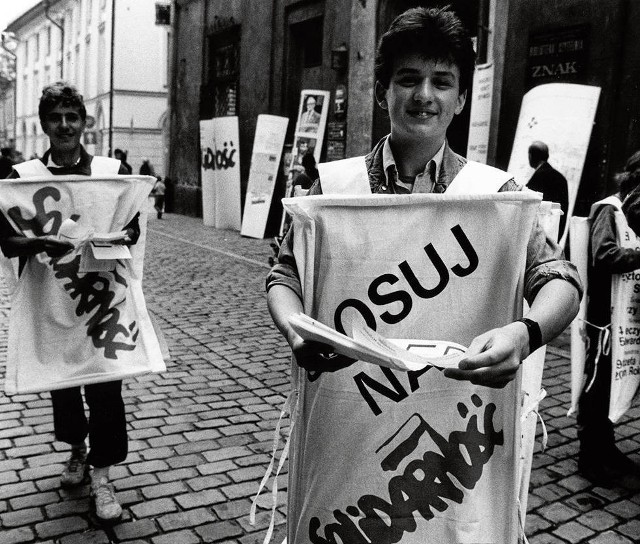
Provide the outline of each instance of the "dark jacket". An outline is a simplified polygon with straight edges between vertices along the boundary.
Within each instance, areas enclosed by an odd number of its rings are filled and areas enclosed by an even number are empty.
[[[559,203],[563,214],[560,219],[559,237],[562,235],[567,218],[568,208],[568,191],[567,180],[560,172],[555,169],[547,162],[543,162],[536,170],[527,184],[527,188],[542,193],[544,201],[550,201]]]

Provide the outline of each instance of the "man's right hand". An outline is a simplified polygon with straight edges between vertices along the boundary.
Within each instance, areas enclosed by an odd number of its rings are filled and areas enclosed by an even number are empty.
[[[38,249],[37,253],[45,252],[48,256],[54,258],[62,256],[73,249],[74,249],[74,245],[71,242],[63,241],[51,236],[43,236],[35,239],[37,242],[36,246]]]
[[[294,356],[298,365],[306,370],[316,378],[321,372],[334,372],[346,368],[357,360],[334,352],[332,346],[318,342],[304,340],[304,339],[296,334],[297,338],[293,339],[290,345]]]

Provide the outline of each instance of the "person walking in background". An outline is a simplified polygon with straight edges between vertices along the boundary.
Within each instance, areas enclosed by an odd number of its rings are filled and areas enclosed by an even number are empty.
[[[611,387],[612,359],[610,350],[601,349],[599,336],[601,328],[611,326],[611,287],[613,274],[622,274],[640,269],[640,250],[620,247],[617,241],[615,215],[625,201],[624,208],[628,214],[630,227],[634,225],[638,216],[638,196],[640,189],[640,150],[627,159],[624,171],[616,176],[619,191],[608,198],[593,204],[590,215],[591,221],[589,250],[587,322],[593,326],[587,326],[589,345],[585,370],[586,378],[585,387],[580,396],[578,407],[579,469],[584,477],[596,484],[605,487],[619,486],[635,491],[640,490],[640,467],[619,450],[615,444],[614,427],[608,416],[609,411]],[[633,191],[632,197],[627,201],[626,197]]]
[[[51,391],[55,438],[72,446],[70,456],[63,469],[60,480],[62,487],[80,486],[91,465],[91,493],[98,518],[108,521],[118,519],[122,512],[109,479],[110,467],[125,460],[128,450],[125,408],[121,393],[122,380],[84,386],[85,399],[89,409],[89,419],[85,414],[81,388],[75,387]],[[86,111],[82,97],[74,87],[64,82],[58,82],[44,88],[39,105],[39,115],[42,128],[50,141],[50,147],[41,158],[14,165],[11,178],[22,178],[47,175],[69,175],[98,176],[127,174],[125,167],[116,159],[90,156],[80,142],[86,124]],[[51,257],[60,257],[73,248],[72,244],[47,236],[28,238],[17,233],[4,215],[0,213],[0,247],[7,258],[19,257],[21,272],[27,260],[42,252]],[[140,234],[137,214],[125,227],[127,234],[124,242],[128,245],[136,243]],[[88,454],[85,441],[88,436],[90,448]]]
[[[568,209],[568,187],[566,178],[548,163],[549,153],[548,147],[544,142],[538,141],[534,141],[530,146],[528,150],[528,157],[530,166],[535,169],[535,171],[526,186],[532,190],[543,194],[543,200],[559,203],[563,213],[560,219],[558,241],[562,236],[567,219]]]
[[[142,165],[140,166],[139,173],[141,175],[146,175],[155,177],[156,176],[155,171],[152,165],[151,164],[149,159],[144,159]]]
[[[152,191],[152,194],[154,198],[154,209],[156,210],[158,219],[162,219],[163,210],[164,208],[165,194],[166,188],[164,183],[161,177],[157,177],[157,180]]]
[[[292,196],[299,196],[296,192],[296,188],[299,188],[305,191],[309,190],[315,180],[319,179],[319,174],[316,165],[316,161],[312,152],[306,152],[301,159],[302,171],[299,171],[293,181],[294,191]]]
[[[126,170],[125,174],[132,174],[132,169],[131,165],[127,163],[127,154],[120,149],[115,149],[114,154],[115,159],[119,160],[125,169]]]

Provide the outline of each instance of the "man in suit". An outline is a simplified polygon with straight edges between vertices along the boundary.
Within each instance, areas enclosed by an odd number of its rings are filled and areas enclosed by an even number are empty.
[[[560,223],[558,239],[562,236],[567,218],[568,210],[568,190],[567,181],[565,177],[548,163],[549,153],[548,147],[543,141],[533,141],[528,150],[529,165],[536,170],[527,184],[528,189],[542,193],[544,201],[550,201],[559,203],[563,214],[560,219]]]
[[[304,132],[312,132],[317,131],[321,116],[315,109],[316,103],[316,97],[312,95],[308,95],[305,100],[305,111],[302,112],[300,119],[300,130]]]

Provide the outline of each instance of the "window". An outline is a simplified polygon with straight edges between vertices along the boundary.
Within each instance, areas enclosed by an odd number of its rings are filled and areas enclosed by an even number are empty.
[[[35,36],[35,46],[34,61],[38,61],[39,60],[40,50],[40,33],[36,33]]]
[[[232,116],[237,114],[238,100],[238,92],[240,44],[240,25],[235,25],[209,36],[208,63],[208,81],[203,90],[201,101],[201,118]]]
[[[160,3],[156,3],[155,7],[156,15],[155,25],[165,25],[167,26],[171,24],[171,6],[168,4]]]
[[[51,48],[52,32],[51,25],[48,25],[46,29],[46,56],[49,56],[51,53]]]

